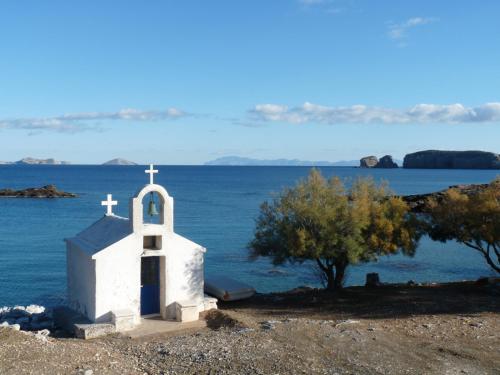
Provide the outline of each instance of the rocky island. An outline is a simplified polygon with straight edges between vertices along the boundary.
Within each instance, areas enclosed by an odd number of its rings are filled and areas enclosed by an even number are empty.
[[[21,159],[17,161],[12,162],[0,161],[0,164],[4,164],[25,165],[67,165],[72,163],[65,161],[60,161],[53,158],[41,159],[34,158],[30,157],[26,157]]]
[[[73,198],[78,196],[73,193],[66,192],[58,190],[55,185],[47,185],[40,188],[29,188],[20,190],[8,189],[0,189],[0,197],[9,198]]]
[[[478,151],[450,151],[428,150],[408,154],[404,157],[403,168],[434,169],[500,169],[500,155],[492,152]]]
[[[130,166],[137,165],[137,163],[121,158],[115,158],[104,163],[101,165],[115,165]]]
[[[398,166],[393,160],[391,155],[384,155],[380,160],[375,156],[371,156],[363,157],[360,161],[360,168],[398,168]]]

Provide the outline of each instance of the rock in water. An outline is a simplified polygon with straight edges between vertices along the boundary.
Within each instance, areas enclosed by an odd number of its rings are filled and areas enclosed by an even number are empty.
[[[375,166],[375,168],[398,168],[398,166],[393,160],[391,155],[386,155],[382,157]]]
[[[77,197],[76,194],[66,192],[58,190],[55,185],[47,185],[40,188],[29,188],[22,190],[4,189],[0,190],[0,197],[25,198],[58,198]]]
[[[364,156],[361,160],[360,158],[360,167],[363,168],[371,168],[375,167],[378,163],[378,161],[377,157],[373,156],[369,156],[365,157]]]
[[[500,155],[492,152],[476,151],[450,151],[428,150],[407,154],[404,159],[403,166],[405,168],[440,169],[500,169]]]

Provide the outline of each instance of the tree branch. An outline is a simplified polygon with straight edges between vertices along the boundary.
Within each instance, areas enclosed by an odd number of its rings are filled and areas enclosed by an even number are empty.
[[[495,253],[497,257],[497,259],[500,265],[500,249],[496,249],[498,248],[496,246],[494,242],[492,245]]]
[[[500,264],[498,265],[495,264],[490,255],[490,244],[487,245],[487,249],[486,250],[479,246],[480,245],[475,245],[464,241],[463,243],[467,246],[478,251],[485,257],[486,261],[496,272],[500,273]],[[496,247],[495,249],[494,248],[496,254],[497,252]]]
[[[325,266],[323,264],[319,258],[316,258],[316,261],[319,267],[322,271],[326,273],[328,270],[329,269]]]
[[[488,264],[496,271],[499,273],[500,273],[500,265],[497,266],[491,258],[490,255],[490,244],[488,244],[486,253],[484,255]]]
[[[486,251],[480,247],[472,244],[468,242],[464,241],[463,243],[467,246],[480,252],[484,255],[486,255]]]

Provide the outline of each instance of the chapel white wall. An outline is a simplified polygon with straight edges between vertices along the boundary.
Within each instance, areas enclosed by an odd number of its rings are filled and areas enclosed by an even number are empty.
[[[193,246],[194,244],[189,241],[179,243],[175,241],[172,247],[166,249],[167,256],[166,257],[165,298],[165,309],[162,315],[168,319],[175,319],[176,313],[175,306],[175,302],[188,300],[199,305],[203,305],[204,290],[204,276],[203,253],[198,246]]]
[[[67,242],[67,290],[69,306],[76,311],[88,317],[92,320],[95,318],[95,289],[96,285],[95,262],[87,254],[71,243]]]
[[[119,241],[96,255],[96,303],[95,322],[107,322],[111,321],[111,312],[119,310],[131,310],[134,315],[134,320],[137,325],[140,321],[140,300],[142,237],[133,234]]]

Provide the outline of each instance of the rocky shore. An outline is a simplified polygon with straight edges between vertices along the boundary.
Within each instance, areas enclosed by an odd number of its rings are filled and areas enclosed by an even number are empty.
[[[73,198],[78,196],[73,193],[66,192],[58,190],[55,185],[47,185],[40,188],[29,188],[20,190],[6,189],[0,189],[0,197],[17,198]]]
[[[458,190],[461,194],[471,195],[476,194],[482,191],[487,188],[490,184],[472,184],[468,185],[455,185],[449,186],[449,188],[441,191],[423,194],[409,195],[401,197],[409,206],[412,211],[416,213],[420,213],[425,212],[426,207],[428,203],[426,203],[429,198],[435,198],[439,203],[443,198],[446,190],[450,189],[454,189]]]
[[[0,327],[0,371],[1,375],[22,374],[79,374],[83,375],[114,374],[308,374],[497,374],[500,366],[500,299],[493,288],[474,282],[463,283],[411,285],[384,285],[375,288],[349,287],[338,293],[332,294],[322,290],[303,287],[286,293],[260,294],[248,300],[230,303],[221,303],[219,311],[212,311],[205,315],[208,327],[200,330],[155,335],[134,339],[118,334],[88,341],[47,336],[43,340],[41,334],[25,333]]]

